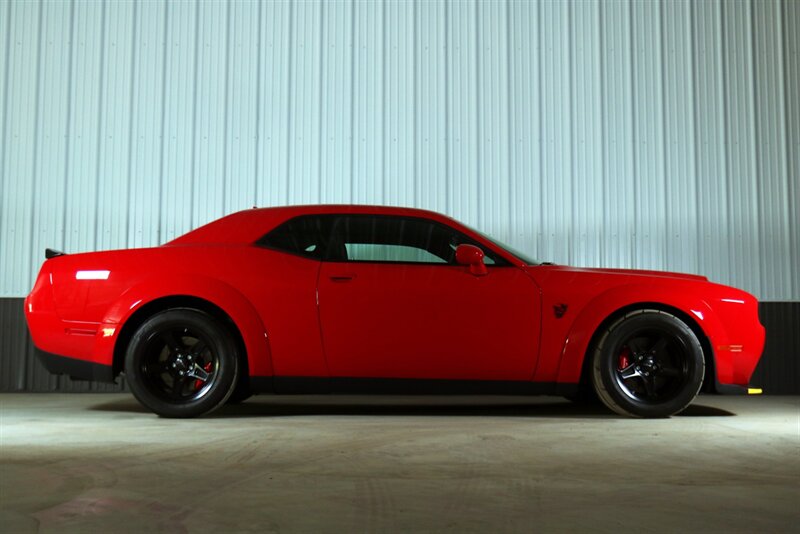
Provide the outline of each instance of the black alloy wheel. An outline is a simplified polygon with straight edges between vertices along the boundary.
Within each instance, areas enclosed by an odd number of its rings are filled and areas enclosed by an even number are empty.
[[[145,322],[134,335],[129,345],[125,362],[125,370],[134,396],[143,404],[161,416],[170,417],[192,417],[205,414],[223,405],[233,391],[238,374],[238,357],[235,344],[226,328],[208,314],[194,309],[173,309],[156,314]]]
[[[217,354],[209,350],[207,341],[202,333],[193,331],[187,327],[177,326],[152,333],[147,340],[143,358],[140,363],[142,375],[151,391],[167,402],[186,403],[196,401],[209,392],[217,378],[219,369],[219,358]]]
[[[602,402],[619,414],[643,417],[666,417],[682,411],[696,396],[702,384],[705,365],[702,348],[694,332],[677,316],[658,310],[637,310],[626,315],[612,325],[600,339],[594,351],[592,376],[595,389]]]

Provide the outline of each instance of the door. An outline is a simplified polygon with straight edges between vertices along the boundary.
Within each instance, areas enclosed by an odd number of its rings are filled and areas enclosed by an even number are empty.
[[[531,380],[536,365],[540,319],[540,300],[538,287],[525,273],[485,248],[488,276],[476,276],[466,267],[455,264],[455,247],[462,243],[479,244],[454,229],[437,222],[419,218],[364,215],[348,215],[337,218],[327,260],[322,263],[318,284],[320,321],[326,358],[331,376],[340,377],[495,380]]]

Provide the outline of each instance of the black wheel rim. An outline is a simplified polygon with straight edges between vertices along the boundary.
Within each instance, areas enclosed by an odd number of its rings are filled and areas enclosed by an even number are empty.
[[[141,360],[140,369],[144,384],[156,396],[162,400],[174,404],[187,404],[203,398],[213,388],[219,374],[220,359],[212,344],[203,333],[184,326],[164,327],[151,335],[145,343]]]
[[[689,381],[691,353],[689,348],[681,336],[669,331],[658,329],[640,329],[631,334],[616,350],[614,377],[618,386],[625,395],[641,404],[656,405],[671,401],[680,395]]]

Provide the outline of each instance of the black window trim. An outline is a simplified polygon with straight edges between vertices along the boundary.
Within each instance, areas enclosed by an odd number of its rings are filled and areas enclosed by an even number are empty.
[[[313,217],[334,219],[330,231],[334,237],[343,217],[358,218],[383,218],[420,221],[435,225],[448,231],[456,233],[464,237],[473,244],[481,248],[485,255],[491,258],[495,263],[486,265],[488,268],[503,267],[514,267],[512,263],[500,253],[487,245],[481,240],[467,234],[459,228],[423,216],[368,213],[317,213],[315,214],[300,214],[282,221],[263,235],[253,245],[258,247],[287,254],[315,262],[344,263],[418,265],[425,266],[454,266],[454,264],[446,262],[419,262],[392,260],[354,260],[348,259],[344,260],[331,258],[330,243],[326,244],[321,257],[313,257],[297,252],[272,246],[263,242],[271,233],[291,222],[299,219]]]
[[[383,218],[401,220],[419,221],[437,226],[451,232],[454,232],[466,238],[470,243],[479,246],[485,255],[489,256],[495,263],[486,267],[504,267],[511,266],[511,263],[481,242],[466,234],[457,228],[426,217],[407,215],[379,214],[360,213],[339,213],[331,231],[334,236],[343,217],[356,218]],[[418,265],[454,266],[454,264],[447,262],[420,262],[393,260],[350,260],[330,259],[329,251],[326,250],[324,261],[336,263],[364,263],[387,264]]]

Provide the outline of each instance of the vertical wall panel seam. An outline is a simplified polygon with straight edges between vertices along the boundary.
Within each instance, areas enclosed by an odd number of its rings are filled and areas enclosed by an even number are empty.
[[[476,218],[478,227],[482,227],[483,219],[482,199],[480,198],[482,174],[481,169],[483,160],[482,155],[482,131],[481,110],[482,106],[481,93],[481,63],[480,58],[482,45],[479,10],[480,2],[476,0],[475,5],[475,31],[476,35],[475,40],[475,55],[476,75],[475,79],[476,93],[476,137],[477,141],[476,154],[476,189],[475,189],[477,209]]]
[[[758,64],[755,4],[756,0],[750,0],[749,7],[750,12],[751,60],[752,69],[750,82],[752,87],[752,134],[750,143],[753,156],[753,176],[755,184],[755,202],[751,204],[755,211],[756,231],[756,244],[759,258],[757,262],[758,270],[758,283],[760,292],[764,292],[760,260],[763,256],[764,249],[762,226],[762,222],[759,217],[761,198],[761,190],[760,183],[761,179],[760,158],[758,149],[760,120],[759,113],[757,83],[759,69]]]
[[[413,148],[412,161],[413,184],[412,185],[412,197],[414,205],[419,205],[418,178],[419,155],[418,144],[418,134],[417,130],[419,122],[418,117],[419,113],[418,90],[417,86],[419,79],[417,69],[419,68],[418,55],[418,51],[417,6],[417,2],[412,2],[412,74],[413,78],[412,89],[412,101],[413,105],[412,116]]]
[[[601,202],[599,209],[600,230],[598,234],[600,243],[597,251],[598,255],[598,263],[603,264],[606,252],[606,237],[607,231],[606,227],[605,208],[607,201],[607,193],[606,188],[608,180],[608,175],[606,167],[607,159],[605,154],[607,146],[604,131],[607,120],[607,109],[605,103],[607,92],[605,86],[606,80],[605,67],[606,61],[603,46],[604,39],[603,20],[603,2],[597,2],[597,17],[598,29],[597,33],[598,55],[600,114],[600,119],[597,129],[600,133],[600,158],[601,180],[600,188]]]
[[[162,205],[164,197],[164,171],[165,149],[167,142],[165,136],[166,116],[167,112],[166,105],[167,65],[169,34],[169,1],[164,0],[164,14],[162,58],[161,103],[160,145],[159,162],[159,174],[157,228],[156,233],[159,245],[165,237],[161,235],[162,229],[163,212]]]
[[[41,129],[39,124],[41,103],[42,53],[42,26],[44,6],[43,0],[38,1],[37,30],[36,77],[34,95],[34,113],[33,152],[32,173],[31,177],[32,183],[30,203],[30,211],[31,225],[29,237],[29,242],[33,243],[33,236],[35,231],[36,221],[35,213],[36,189],[39,157],[38,152],[39,138]],[[22,356],[26,364],[23,367],[23,379],[27,384],[30,379],[28,372],[31,368],[29,358]],[[27,255],[26,263],[29,267],[28,271],[30,271],[31,253]],[[26,349],[22,354],[27,355],[28,351]],[[70,44],[70,52],[72,49],[72,41]]]
[[[691,108],[687,119],[692,123],[688,131],[692,137],[689,143],[686,144],[688,150],[692,150],[688,163],[691,167],[687,180],[695,182],[687,184],[686,191],[693,189],[695,193],[694,203],[695,229],[698,227],[699,216],[698,212],[699,208],[697,182],[698,182],[697,169],[697,136],[695,116],[696,104],[696,85],[697,81],[695,75],[695,45],[693,32],[694,22],[694,12],[690,3],[687,7],[689,20],[687,33],[688,35],[688,50],[684,59],[688,61],[688,75],[689,79],[686,88],[690,95]],[[695,257],[691,268],[691,272],[697,273],[699,263],[697,255],[698,250],[697,245],[695,245]],[[691,238],[687,234],[686,239]],[[687,211],[687,216],[691,214]],[[697,242],[701,242],[698,238]]]
[[[127,172],[126,199],[130,199],[133,179],[133,157],[134,111],[134,103],[135,101],[134,90],[136,79],[136,63],[137,53],[136,40],[138,16],[138,8],[139,0],[133,0],[133,14],[131,40],[131,73],[129,103],[128,123],[129,131],[127,157]],[[126,246],[130,246],[130,207],[126,206],[125,231]]]
[[[729,93],[728,78],[728,70],[726,65],[727,49],[726,41],[727,35],[725,21],[725,0],[719,0],[719,12],[720,32],[719,36],[720,48],[719,54],[721,67],[720,95],[722,110],[722,132],[721,132],[723,151],[722,158],[722,173],[725,185],[725,207],[728,226],[730,225],[732,206],[728,156],[731,150],[730,143],[730,118],[728,115]],[[731,240],[731,231],[725,232],[725,249],[730,260]]]
[[[637,134],[636,121],[637,117],[636,110],[636,59],[638,55],[636,52],[636,42],[634,36],[634,5],[633,1],[629,1],[629,26],[628,30],[630,59],[631,64],[629,85],[631,93],[630,105],[631,113],[631,170],[632,174],[633,218],[633,227],[630,231],[631,247],[630,255],[631,259],[631,264],[636,267],[637,249],[637,229],[636,225],[639,220],[639,208],[637,200],[639,188],[637,172]]]
[[[602,226],[600,234],[600,244],[598,252],[600,263],[604,263],[606,248],[606,218],[605,207],[607,204],[607,195],[606,190],[608,178],[608,173],[606,167],[607,159],[606,155],[607,145],[607,137],[605,133],[607,118],[607,111],[606,100],[607,92],[605,86],[606,79],[605,70],[604,26],[603,21],[603,5],[602,1],[598,3],[598,35],[599,61],[599,72],[600,78],[599,82],[600,96],[600,144],[601,193],[602,203],[601,214]]]
[[[778,112],[777,123],[778,128],[775,140],[776,146],[776,153],[779,152],[781,137],[784,141],[784,146],[788,145],[786,121],[786,107],[784,103],[784,89],[786,77],[783,68],[783,36],[782,9],[780,0],[775,0],[776,8],[773,12],[773,19],[777,16],[776,27],[779,34],[775,41],[776,45],[775,50],[779,57],[773,63],[776,73],[779,74],[780,81],[775,88],[779,93],[775,99],[774,106]],[[777,214],[781,215],[780,219],[781,227],[786,229],[786,233],[781,235],[781,250],[791,251],[791,244],[789,222],[788,218],[790,209],[788,205],[788,164],[784,169],[780,168],[786,161],[782,156],[776,154],[777,177],[773,188],[781,191],[777,198],[773,195],[772,200],[781,211],[776,210]],[[792,285],[791,276],[788,276],[790,291]],[[786,220],[783,219],[786,214]]]
[[[220,177],[222,181],[221,194],[222,198],[221,203],[223,213],[226,207],[228,179],[229,137],[230,129],[230,103],[229,98],[231,81],[230,77],[231,49],[230,43],[232,34],[231,29],[231,12],[233,0],[226,0],[226,20],[225,24],[226,30],[225,52],[224,83],[223,121],[222,150],[222,176]]]
[[[692,159],[694,183],[695,207],[695,228],[705,229],[701,223],[702,218],[701,214],[703,207],[701,201],[701,191],[698,161],[698,154],[701,148],[698,133],[698,115],[697,102],[699,78],[697,67],[697,57],[698,53],[695,32],[696,19],[694,7],[699,4],[689,4],[689,38],[690,42],[689,51],[691,84],[692,122],[692,133],[693,137],[691,146],[693,150]],[[693,272],[697,273],[700,269],[704,238],[701,234],[696,240]]]
[[[323,182],[323,135],[322,137],[324,111],[323,106],[324,82],[325,46],[325,2],[321,2],[320,7],[320,34],[318,74],[319,80],[318,105],[319,110],[317,130],[318,142],[317,175],[318,173],[317,194],[317,198],[319,202],[322,198]]]
[[[668,120],[666,91],[662,91],[662,96],[661,101],[663,122],[661,126],[662,132],[663,167],[664,177],[663,187],[664,209],[664,239],[662,245],[662,253],[666,263],[669,261],[669,242],[670,238],[669,217],[669,206],[668,185],[670,181],[668,159],[668,146],[669,140],[667,124]],[[659,50],[661,77],[662,87],[666,82],[666,66],[664,35],[664,5],[663,2],[659,4],[659,31],[660,35]]]
[[[106,31],[106,3],[102,2],[101,7],[99,72],[98,81],[98,113],[96,125],[97,130],[96,134],[95,174],[94,209],[94,239],[92,250],[96,250],[99,246],[99,228],[101,169],[101,158],[102,140],[103,136],[102,129],[104,98],[105,65]]]
[[[787,189],[787,198],[783,201],[788,204],[793,197],[797,203],[796,190],[796,184],[792,181],[791,148],[791,126],[787,120],[790,108],[788,93],[789,95],[789,52],[787,44],[788,38],[786,1],[781,1],[779,11],[781,35],[780,44],[782,65],[783,111],[781,119],[784,138],[785,178]],[[797,221],[791,225],[791,206],[787,205],[786,210],[787,216],[790,220],[787,236],[789,243],[788,249],[790,261],[798,257],[798,251],[794,249],[796,245],[794,235],[797,231]],[[797,277],[789,275],[789,294],[794,296],[800,293],[800,288],[794,287]],[[795,264],[793,268],[799,268]]]
[[[450,193],[453,189],[450,182],[453,178],[450,172],[450,158],[452,157],[450,127],[450,64],[451,60],[450,55],[452,51],[450,48],[450,1],[444,2],[444,48],[441,52],[437,50],[437,53],[441,53],[444,58],[444,68],[442,69],[444,73],[444,124],[442,130],[444,134],[444,199],[445,209],[448,213],[452,213],[453,205]]]
[[[719,119],[721,126],[720,136],[722,140],[721,155],[719,159],[721,166],[722,182],[725,189],[724,200],[725,216],[724,220],[725,252],[728,256],[728,263],[730,263],[730,217],[731,209],[729,196],[730,184],[730,178],[728,174],[728,157],[727,153],[730,148],[728,133],[727,96],[725,57],[726,52],[725,43],[725,26],[723,16],[723,2],[719,1],[719,26],[720,30],[717,36],[719,47],[717,53],[717,60],[719,64],[718,74],[719,78],[717,93],[718,101],[717,108],[720,112]]]
[[[574,250],[573,233],[575,226],[576,209],[575,202],[576,194],[575,181],[575,145],[573,136],[575,128],[573,123],[574,119],[573,111],[575,102],[572,89],[574,82],[573,75],[574,47],[573,41],[574,31],[574,3],[570,2],[567,6],[567,27],[568,31],[567,40],[567,87],[563,94],[569,95],[567,109],[567,118],[566,123],[569,127],[569,134],[566,138],[569,145],[568,152],[570,156],[569,175],[570,199],[570,227],[565,230],[564,238],[568,241],[566,249],[568,264],[572,264],[574,260],[573,255]],[[574,240],[579,242],[581,236],[577,235]]]
[[[387,57],[386,37],[387,31],[386,16],[387,18],[387,0],[382,0],[381,5],[382,44],[381,85],[381,134],[382,138],[381,163],[381,203],[386,204],[387,177],[386,160],[386,153],[388,152],[386,130],[386,123],[387,109],[388,105],[386,95]]]
[[[2,200],[5,194],[6,168],[6,157],[7,153],[6,146],[9,142],[8,135],[8,125],[10,122],[8,115],[8,109],[10,78],[9,73],[11,43],[10,37],[11,31],[11,26],[12,2],[8,0],[6,10],[4,73],[3,83],[4,87],[3,98],[3,107],[2,142],[0,142],[0,207],[2,207]],[[2,227],[3,219],[2,214],[0,214],[0,236],[4,236]]]
[[[286,124],[287,132],[286,162],[286,175],[284,178],[286,185],[286,204],[290,204],[290,195],[291,181],[290,177],[292,148],[292,93],[293,63],[295,54],[293,53],[294,23],[295,16],[294,9],[295,0],[290,0],[289,5],[288,39],[287,92],[287,103],[286,107],[287,125]]]
[[[537,150],[539,155],[538,162],[538,175],[537,179],[539,202],[540,226],[537,230],[537,234],[542,235],[542,229],[541,224],[543,221],[540,215],[544,213],[545,205],[545,199],[543,181],[544,162],[545,158],[542,155],[544,140],[545,126],[541,116],[543,112],[543,95],[544,91],[540,87],[537,92],[538,100],[538,131]],[[542,3],[538,2],[536,7],[537,11],[537,80],[540,84],[542,80],[543,60],[543,38],[542,23],[541,19],[542,15]],[[537,244],[541,247],[544,243],[540,242]]]
[[[261,108],[262,46],[262,14],[263,2],[258,2],[257,15],[257,24],[256,67],[255,130],[255,141],[253,166],[254,170],[253,199],[253,206],[257,206],[260,198],[259,191],[259,185],[261,181],[259,163],[260,148],[262,143],[261,137]]]
[[[33,145],[32,188],[30,202],[30,210],[31,226],[29,236],[29,242],[33,244],[36,225],[36,198],[39,167],[39,158],[38,151],[41,132],[41,125],[39,124],[41,117],[41,101],[42,57],[43,21],[44,1],[40,0],[38,4],[37,43],[37,55],[34,109],[34,130]],[[26,262],[28,266],[28,272],[32,271],[32,254],[28,252]]]
[[[190,175],[191,173],[189,220],[194,224],[194,209],[196,197],[197,177],[197,165],[196,161],[197,155],[197,142],[198,144],[197,132],[198,87],[200,43],[200,18],[201,0],[197,0],[195,4],[195,16],[194,25],[195,29],[193,59],[194,64],[192,98],[192,128],[191,137],[192,141],[191,150]]]
[[[67,229],[67,211],[69,192],[69,173],[71,146],[72,97],[73,85],[74,53],[74,22],[75,0],[71,0],[70,5],[69,38],[69,54],[67,78],[67,93],[66,98],[67,102],[66,115],[65,138],[64,172],[63,181],[62,215],[61,226],[61,240],[60,247],[64,247],[66,244]]]
[[[515,183],[518,178],[514,169],[514,163],[515,147],[512,111],[512,87],[514,79],[512,55],[513,53],[511,35],[512,31],[511,14],[511,0],[506,0],[505,5],[505,27],[506,49],[506,66],[507,74],[506,97],[507,104],[506,108],[507,132],[508,137],[506,150],[507,150],[508,177],[511,184]],[[508,229],[510,236],[513,231],[513,193],[510,189],[507,200],[507,215]]]
[[[356,90],[355,81],[356,31],[356,0],[351,1],[351,15],[350,72],[350,87],[351,91],[350,96],[350,154],[349,171],[350,175],[346,177],[349,182],[349,199],[351,203],[355,196],[355,191],[354,168],[356,144],[355,129],[355,96]]]
[[[444,47],[443,53],[444,59],[444,126],[443,130],[444,134],[444,145],[445,155],[444,159],[445,167],[444,187],[445,191],[445,208],[447,213],[451,213],[453,209],[451,194],[453,188],[451,184],[452,177],[451,172],[451,157],[452,153],[450,147],[451,140],[450,129],[450,71],[449,67],[452,51],[449,45],[450,33],[450,19],[449,8],[450,4],[449,0],[444,2],[444,35],[443,39]]]
[[[784,59],[794,64],[793,77],[800,77],[800,65],[798,59],[800,53],[797,48],[798,44],[798,37],[796,32],[800,31],[800,9],[796,9],[794,13],[795,17],[793,27],[794,32],[784,32],[784,40],[790,35],[794,36],[794,41],[786,44],[796,47],[792,50],[791,59]],[[800,150],[795,155],[794,164],[787,169],[789,181],[793,194],[791,198],[795,198],[795,213],[799,212],[797,205],[800,201],[796,200],[800,195]],[[787,159],[791,160],[792,150],[797,150],[800,133],[800,124],[795,123],[791,130],[793,134],[787,139]],[[800,258],[800,252],[798,235],[800,231],[797,224],[791,225],[793,254],[792,259],[796,261]],[[792,280],[799,285],[793,288],[792,296],[796,298],[800,297],[800,279],[796,275]],[[800,104],[795,98],[792,108],[794,112],[793,119],[800,122],[800,114],[797,109]],[[794,141],[793,147],[788,141]],[[787,0],[783,7],[789,4]],[[787,76],[787,70],[783,74]],[[799,83],[795,81],[795,87]]]

